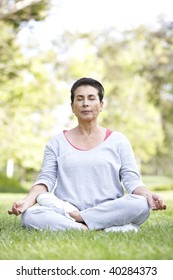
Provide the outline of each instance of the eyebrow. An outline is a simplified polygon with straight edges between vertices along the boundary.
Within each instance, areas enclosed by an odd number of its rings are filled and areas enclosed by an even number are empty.
[[[97,96],[93,94],[89,94],[88,97],[95,97]],[[77,97],[84,97],[84,95],[79,94],[77,95],[75,96]]]

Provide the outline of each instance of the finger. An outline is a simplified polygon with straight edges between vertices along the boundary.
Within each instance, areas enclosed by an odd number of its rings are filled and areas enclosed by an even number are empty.
[[[148,196],[147,200],[149,205],[152,210],[157,210],[157,208],[155,200],[150,196]]]
[[[156,205],[152,205],[151,208],[153,211],[159,210],[158,209]]]
[[[15,208],[14,214],[17,216],[21,214],[21,211],[20,211],[16,209]]]
[[[164,204],[163,203],[162,199],[160,199],[155,201],[154,202],[154,203],[152,207],[152,210],[165,210],[166,209],[166,205]]]
[[[152,197],[152,201],[151,206],[152,210],[164,210],[166,209],[166,205],[164,204],[163,203],[162,199],[159,195],[155,194],[153,194]]]
[[[166,210],[166,206],[167,205],[163,204],[161,205],[160,205],[158,209],[161,210]]]
[[[8,210],[8,214],[11,215],[14,213],[10,210]]]
[[[158,201],[155,201],[155,205],[152,206],[152,210],[162,210],[162,208],[159,204]]]
[[[161,210],[165,210],[166,208],[166,206],[163,202],[161,198],[159,198],[157,202],[158,206],[158,209]]]
[[[21,214],[21,211],[17,209],[14,207],[13,206],[12,210],[8,210],[9,215],[12,215],[13,214],[17,216]]]

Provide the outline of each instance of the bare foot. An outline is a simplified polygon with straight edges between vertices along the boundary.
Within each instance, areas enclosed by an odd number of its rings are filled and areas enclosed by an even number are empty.
[[[77,222],[83,223],[84,221],[80,215],[78,211],[74,211],[69,213],[70,217],[73,217],[71,218],[75,219],[76,223]]]
[[[85,224],[81,224],[81,229],[85,231],[89,229],[88,228]]]
[[[84,221],[80,215],[78,211],[75,211],[67,213],[71,216],[69,217],[73,217],[71,218],[75,219],[76,222],[81,223],[81,229],[85,231],[89,229],[88,228],[86,224],[84,224]]]

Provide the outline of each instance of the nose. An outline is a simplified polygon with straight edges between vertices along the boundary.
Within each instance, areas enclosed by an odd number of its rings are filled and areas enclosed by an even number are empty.
[[[90,106],[88,104],[88,100],[84,98],[83,101],[83,107],[85,107]]]

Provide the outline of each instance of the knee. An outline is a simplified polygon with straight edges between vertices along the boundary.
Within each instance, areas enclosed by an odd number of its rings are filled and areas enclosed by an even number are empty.
[[[34,213],[33,212],[32,208],[28,208],[22,215],[21,219],[22,223],[22,226],[25,228],[30,228],[33,226],[31,226]]]
[[[142,196],[137,195],[133,195],[133,196],[136,201],[135,206],[138,219],[139,217],[140,219],[140,223],[142,223],[149,217],[150,213],[150,208],[149,206],[146,198]]]
[[[53,195],[51,195],[53,194],[48,192],[44,192],[40,194],[39,194],[36,199],[39,204],[42,205],[44,201],[46,201],[50,199],[50,197],[51,199]]]
[[[148,213],[150,212],[150,208],[148,204],[147,200],[144,196],[136,195],[132,195],[136,200],[136,206],[138,210],[138,211],[142,212],[141,211],[144,213]]]

